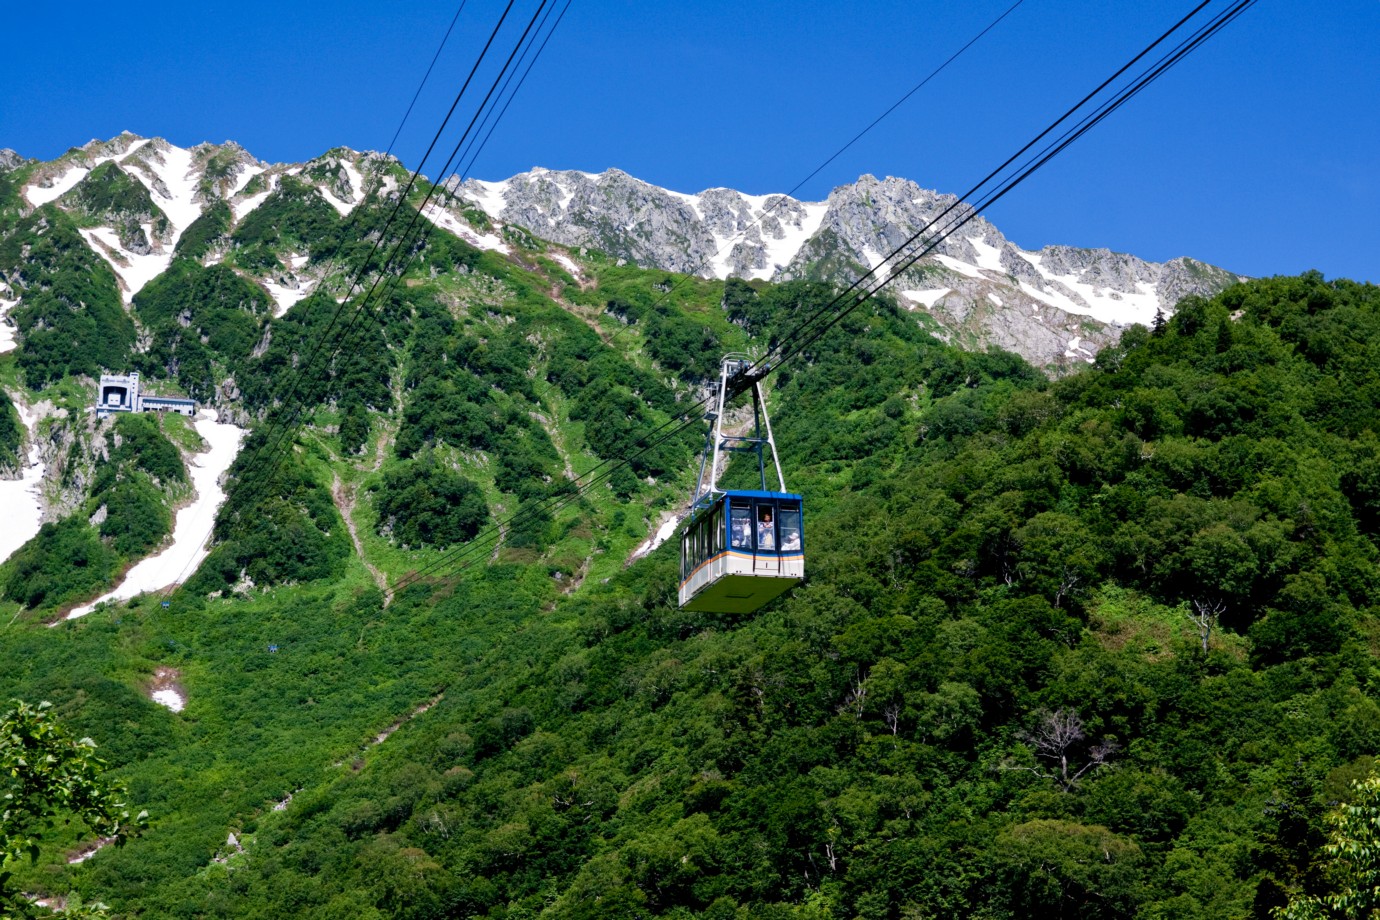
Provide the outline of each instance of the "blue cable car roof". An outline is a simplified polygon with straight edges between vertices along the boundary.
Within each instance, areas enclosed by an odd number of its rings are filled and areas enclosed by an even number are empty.
[[[721,490],[725,496],[758,498],[771,499],[785,499],[802,500],[802,495],[798,493],[779,492],[758,490],[731,490]]]
[[[775,500],[792,500],[804,503],[801,493],[778,492],[762,490],[744,490],[730,489],[717,491],[711,495],[700,499],[691,509],[691,521],[697,519],[701,514],[718,504],[725,498],[732,497]]]

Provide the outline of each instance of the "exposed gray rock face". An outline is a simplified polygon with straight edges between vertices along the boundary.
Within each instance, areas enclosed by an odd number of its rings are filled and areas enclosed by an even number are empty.
[[[891,279],[886,289],[936,334],[972,349],[995,345],[1016,351],[1041,367],[1090,357],[1130,323],[1150,323],[1157,309],[1168,313],[1188,294],[1212,295],[1239,276],[1185,257],[1158,264],[1108,250],[1053,246],[1034,252],[1024,251],[959,199],[899,178],[866,176],[833,190],[824,202],[803,202],[781,195],[750,195],[720,187],[691,195],[659,188],[615,169],[599,174],[535,169],[501,182],[446,183],[458,201],[442,202],[427,217],[483,247],[509,252],[506,240],[523,231],[572,248],[594,248],[639,265],[706,276],[775,280],[809,278],[848,283],[869,276]],[[189,219],[217,201],[226,201],[237,224],[267,200],[289,174],[307,183],[344,215],[370,195],[395,201],[407,179],[395,158],[340,147],[304,164],[264,164],[235,143],[197,145],[185,174],[186,151],[126,132],[108,141],[93,141],[53,161],[33,166],[22,193],[31,207],[46,202],[88,212],[114,234],[99,238],[84,230],[88,243],[116,268],[131,294],[149,275],[134,276],[131,261],[151,256],[170,257],[171,245]],[[82,202],[84,172],[111,161],[154,196],[130,213],[111,214]],[[305,289],[298,275],[260,278],[283,308]],[[467,199],[500,224],[495,234],[468,224],[461,212]],[[931,250],[925,247],[931,237],[966,218],[964,225]],[[10,151],[2,151],[0,165],[29,163]],[[223,245],[209,248],[203,259],[220,259]],[[308,255],[287,253],[289,263]]]
[[[451,192],[476,203],[493,218],[525,227],[540,237],[571,247],[592,247],[643,266],[717,277],[737,276],[767,279],[779,272],[816,228],[824,206],[805,204],[780,195],[750,196],[728,189],[711,189],[694,196],[663,190],[615,169],[600,174],[536,169],[498,184],[472,180],[447,185]]]
[[[227,199],[242,185],[246,171],[262,171],[267,167],[234,141],[228,141],[222,144],[202,143],[192,148],[194,169],[200,173],[202,178],[197,193],[197,200],[206,203],[219,199]]]
[[[27,158],[23,157],[13,150],[6,148],[0,148],[0,171],[10,171],[30,162]]]
[[[896,274],[888,288],[940,336],[974,349],[993,345],[1013,350],[1040,366],[1091,358],[1097,348],[1115,340],[1127,324],[1151,322],[1157,309],[1171,314],[1177,301],[1188,294],[1212,295],[1240,277],[1186,257],[1160,264],[1104,249],[1050,246],[1036,252],[1022,251],[965,203],[905,179],[864,175],[855,183],[835,188],[825,202],[800,202],[782,195],[750,196],[728,189],[711,189],[693,196],[661,189],[614,169],[601,174],[535,169],[502,182],[450,183],[451,192],[476,204],[494,219],[524,227],[539,236],[566,246],[595,248],[642,265],[707,276],[783,280],[810,278],[850,283],[875,270],[877,280]],[[932,249],[929,241],[961,220],[963,225]],[[886,258],[904,246],[899,258]]]

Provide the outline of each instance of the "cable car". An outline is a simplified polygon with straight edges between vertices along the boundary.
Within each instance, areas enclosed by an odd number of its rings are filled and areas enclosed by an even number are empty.
[[[730,354],[722,362],[716,410],[707,417],[714,424],[705,449],[689,522],[682,534],[679,600],[681,609],[728,613],[750,613],[789,590],[804,579],[803,496],[787,491],[760,386],[762,371],[754,372],[750,356]],[[716,485],[722,453],[753,452],[757,457],[761,490],[720,490]],[[733,396],[750,386],[753,400],[752,435],[725,435],[722,430],[726,404]],[[780,490],[770,491],[767,487],[765,452],[769,448]]]

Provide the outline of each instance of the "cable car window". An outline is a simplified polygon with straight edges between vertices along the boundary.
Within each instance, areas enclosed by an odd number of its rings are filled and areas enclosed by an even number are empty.
[[[773,507],[769,504],[758,505],[757,524],[757,543],[759,551],[772,552],[776,550],[775,525],[773,518]]]
[[[733,506],[730,511],[731,519],[731,544],[733,549],[752,550],[752,515],[750,507],[741,507]]]
[[[779,510],[779,516],[778,527],[780,536],[781,548],[782,552],[793,552],[800,551],[802,547],[801,536],[801,513],[798,507],[794,508],[783,506]]]

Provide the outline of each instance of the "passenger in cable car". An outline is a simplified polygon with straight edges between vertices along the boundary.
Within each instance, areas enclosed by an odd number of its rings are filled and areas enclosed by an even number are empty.
[[[783,511],[781,525],[781,548],[783,552],[799,551],[801,547],[801,540],[799,520],[799,514],[794,515],[794,520],[787,512]]]
[[[776,551],[774,528],[772,518],[772,510],[768,507],[762,507],[759,512],[758,531],[758,550],[766,552]]]
[[[731,512],[732,534],[732,549],[752,550],[752,533],[750,509],[744,508],[733,508]]]

